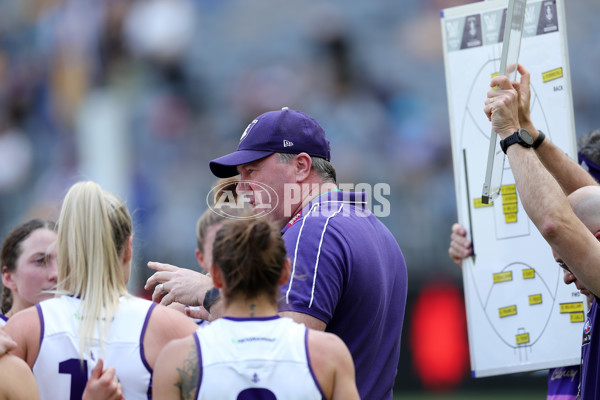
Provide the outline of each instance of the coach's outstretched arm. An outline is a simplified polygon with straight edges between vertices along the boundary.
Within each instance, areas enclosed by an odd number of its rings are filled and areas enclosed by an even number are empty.
[[[557,181],[563,190],[567,195],[580,188],[585,186],[598,185],[596,181],[590,174],[558,147],[548,138],[540,138],[537,143],[535,142],[535,152],[545,167]],[[530,83],[530,73],[523,66],[519,64],[518,71],[521,76],[520,82],[514,84],[519,96],[519,108],[518,110],[520,127],[526,129],[536,142],[539,137],[540,133],[533,124],[530,115],[530,100],[531,96]]]
[[[547,241],[582,283],[595,295],[600,295],[600,244],[580,220],[575,216],[563,191],[558,183],[546,169],[532,148],[523,146],[517,143],[507,147],[506,151],[522,203],[528,215]],[[492,123],[493,129],[504,139],[518,131],[520,127],[518,114],[519,104],[519,94],[506,76],[496,76],[491,81],[490,86],[500,88],[488,90],[488,97],[485,102],[484,111]]]
[[[520,127],[526,129],[531,135],[534,141],[535,152],[545,168],[549,171],[559,184],[566,195],[570,194],[581,187],[599,185],[590,174],[552,142],[549,138],[540,137],[541,132],[534,126],[530,116],[530,100],[531,96],[530,83],[530,74],[520,63],[517,70],[521,76],[519,83],[512,83],[518,94],[518,114]],[[460,268],[463,259],[471,255],[471,241],[466,237],[467,231],[461,224],[455,222],[451,229],[450,245],[448,251],[450,257]]]

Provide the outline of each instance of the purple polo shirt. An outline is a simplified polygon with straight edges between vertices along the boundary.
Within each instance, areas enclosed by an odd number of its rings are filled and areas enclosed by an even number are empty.
[[[582,373],[581,398],[584,400],[593,400],[600,399],[600,380],[598,375],[600,371],[600,320],[597,315],[598,313],[598,297],[594,297],[592,304],[588,313],[584,327],[582,345]]]
[[[399,360],[401,336],[407,293],[407,273],[405,261],[399,246],[392,234],[368,209],[361,193],[334,191],[318,196],[284,227],[282,232],[288,255],[292,263],[292,275],[288,283],[281,287],[283,298],[280,304],[280,309],[308,314],[327,323],[326,331],[336,334],[345,342],[351,353],[355,364],[357,386],[362,399],[392,399],[394,382]]]
[[[578,389],[580,381],[580,365],[571,365],[573,366],[553,368],[549,370],[548,379],[548,385],[547,400],[575,400],[578,393]]]

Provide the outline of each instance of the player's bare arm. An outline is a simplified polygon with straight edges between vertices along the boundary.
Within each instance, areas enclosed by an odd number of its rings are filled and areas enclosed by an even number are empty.
[[[359,399],[358,389],[356,388],[354,364],[350,353],[347,347],[339,337],[330,333],[309,330],[308,341],[310,363],[326,398],[330,400],[336,400]]]
[[[191,400],[195,399],[198,388],[199,361],[198,359],[195,341],[191,335],[188,337],[172,341],[163,349],[158,357],[153,378],[153,392],[154,398],[180,400],[180,399]]]
[[[195,344],[193,342],[192,345],[188,347],[188,353],[183,362],[181,368],[177,368],[177,372],[179,376],[179,381],[178,383],[181,394],[181,398],[187,400],[193,400],[198,389],[197,384],[198,383],[199,369],[198,355]]]

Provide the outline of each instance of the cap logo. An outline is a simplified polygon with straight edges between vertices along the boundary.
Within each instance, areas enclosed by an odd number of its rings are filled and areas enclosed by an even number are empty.
[[[291,147],[295,144],[292,142],[287,140],[283,140],[283,146],[286,147]]]
[[[251,130],[256,124],[258,121],[258,119],[255,119],[250,123],[244,131],[241,137],[240,138],[240,142],[245,139]]]

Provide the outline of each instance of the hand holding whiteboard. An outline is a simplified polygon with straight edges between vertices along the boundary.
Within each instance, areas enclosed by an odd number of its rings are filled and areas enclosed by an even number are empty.
[[[477,258],[469,257],[463,261],[463,280],[472,374],[475,378],[579,364],[581,355],[581,333],[585,319],[586,306],[579,292],[570,285],[565,285],[547,243],[529,220],[521,205],[510,166],[505,162],[500,193],[491,204],[483,204],[478,190],[484,181],[490,141],[490,123],[482,109],[492,76],[499,75],[509,0],[490,0],[475,2],[442,10],[441,15],[444,54],[458,221],[468,229],[477,251]],[[519,115],[530,121],[570,157],[576,157],[575,135],[566,32],[564,0],[527,0],[518,60],[531,74],[519,74],[521,101]],[[574,302],[581,306],[577,313],[565,312],[564,307]],[[508,61],[504,72],[514,73],[515,56],[512,63]]]
[[[500,69],[499,74],[509,77],[512,81],[516,81],[516,75],[524,21],[526,0],[509,0],[506,17],[503,42]],[[497,146],[498,142],[497,134],[492,129],[490,135],[487,166],[481,199],[483,204],[488,204],[496,198],[500,193],[502,182],[502,175],[504,167],[505,155],[501,149]]]

